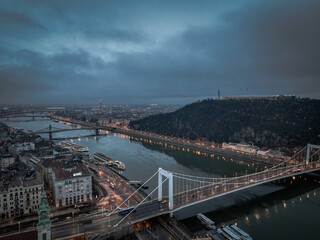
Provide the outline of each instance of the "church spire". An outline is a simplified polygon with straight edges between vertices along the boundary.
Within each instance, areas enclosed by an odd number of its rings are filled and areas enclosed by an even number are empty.
[[[41,201],[40,206],[38,211],[38,215],[39,215],[37,227],[38,233],[38,240],[51,240],[51,228],[50,211],[50,207],[47,200],[47,196],[44,190],[41,196]]]

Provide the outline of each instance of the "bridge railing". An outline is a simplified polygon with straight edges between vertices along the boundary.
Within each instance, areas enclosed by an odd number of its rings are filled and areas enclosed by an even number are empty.
[[[198,201],[215,195],[219,195],[223,193],[237,189],[241,190],[241,189],[246,187],[250,185],[256,185],[260,183],[268,182],[282,178],[291,176],[301,174],[310,170],[320,168],[320,160],[313,162],[303,162],[298,164],[294,166],[288,166],[275,169],[269,171],[265,171],[258,174],[254,174],[256,178],[249,178],[253,175],[247,175],[235,178],[233,178],[233,181],[229,181],[224,183],[214,184],[202,186],[202,187],[189,190],[182,193],[178,193],[174,195],[174,208],[176,208],[186,204]]]

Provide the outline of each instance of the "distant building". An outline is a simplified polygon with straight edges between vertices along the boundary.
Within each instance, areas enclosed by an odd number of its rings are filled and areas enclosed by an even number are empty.
[[[34,212],[38,210],[40,202],[41,193],[43,189],[43,183],[40,172],[32,169],[23,163],[17,162],[5,169],[1,177],[0,184],[0,214],[1,218],[5,218],[17,216]]]
[[[259,155],[269,157],[284,159],[287,159],[288,157],[289,156],[285,156],[283,152],[275,150],[268,149],[270,150],[264,151],[261,150],[257,151],[258,156]]]
[[[60,207],[65,206],[78,204],[92,201],[92,178],[90,173],[86,166],[85,166],[79,162],[69,162],[65,161],[56,163],[52,168],[52,175],[53,193],[56,207]]]
[[[22,163],[23,162],[28,165],[33,167],[37,167],[36,166],[40,160],[41,159],[37,157],[30,153],[26,153],[26,152],[19,155],[19,159]]]
[[[227,143],[223,142],[222,147],[224,148],[233,150],[243,152],[252,154],[256,154],[259,149],[260,148],[256,146],[243,143]]]
[[[1,168],[5,168],[14,163],[15,161],[15,157],[11,156],[13,155],[7,154],[3,154],[5,155],[0,155],[0,166]]]
[[[14,155],[17,155],[24,151],[33,150],[35,149],[35,144],[32,142],[25,142],[21,143],[17,143],[10,146],[9,149],[10,153]]]

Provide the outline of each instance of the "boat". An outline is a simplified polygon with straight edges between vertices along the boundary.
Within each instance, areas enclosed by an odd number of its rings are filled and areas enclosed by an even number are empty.
[[[89,148],[81,145],[69,142],[63,141],[62,140],[61,145],[62,147],[71,149],[72,151],[82,153],[88,155],[89,153]]]
[[[228,240],[234,240],[234,238],[233,238],[225,232],[224,232],[220,227],[217,231],[225,238]]]
[[[115,165],[118,169],[122,170],[125,170],[125,165],[121,162],[117,160],[113,161],[114,167]]]
[[[237,240],[242,240],[241,236],[240,236],[236,234],[231,230],[226,227],[222,229],[224,230],[223,231],[225,232],[234,239]]]
[[[249,234],[245,232],[241,229],[235,225],[230,225],[232,226],[227,226],[227,228],[228,228],[234,232],[235,233],[241,236],[243,238],[241,239],[248,240],[252,240],[252,239],[249,235]]]
[[[94,154],[94,158],[98,160],[103,162],[107,161],[111,161],[113,160],[109,157],[100,153],[96,152]]]
[[[215,240],[225,240],[225,237],[217,231],[215,230],[209,230],[206,235],[212,239]]]
[[[121,162],[117,160],[114,160],[110,157],[100,153],[96,152],[95,151],[94,156],[95,159],[100,161],[106,164],[106,165],[112,167],[110,166],[117,168],[121,170],[125,170],[125,165]]]
[[[196,215],[198,216],[197,217],[200,221],[206,228],[215,230],[216,228],[215,224],[211,219],[200,213]]]

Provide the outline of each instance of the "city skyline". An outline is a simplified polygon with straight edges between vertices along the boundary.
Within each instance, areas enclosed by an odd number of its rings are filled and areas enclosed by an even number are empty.
[[[301,1],[243,1],[239,2],[209,1],[198,3],[190,1],[121,1],[95,2],[89,1],[75,2],[1,1],[0,6],[0,84],[0,100],[2,104],[98,104],[100,97],[106,104],[184,104],[209,97],[216,97],[219,88],[222,96],[271,95],[283,94],[320,99],[319,43],[320,31],[318,26],[320,5],[316,0]]]

